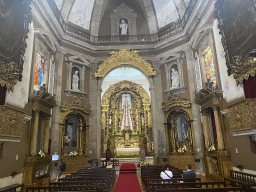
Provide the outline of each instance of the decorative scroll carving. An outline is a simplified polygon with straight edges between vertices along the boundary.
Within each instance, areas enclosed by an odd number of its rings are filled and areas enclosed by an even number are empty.
[[[13,62],[5,64],[3,61],[0,61],[0,85],[2,86],[6,85],[7,88],[13,90],[14,85],[16,84],[19,79],[19,74],[15,72],[18,70],[18,64]]]
[[[85,103],[85,102],[82,97],[76,97],[75,99],[70,102],[65,102],[63,106],[61,108],[61,112],[66,113],[66,112],[79,111],[83,113],[88,113],[88,115],[91,111],[91,106]]]
[[[27,37],[28,29],[28,25],[31,21],[31,9],[29,5],[33,0],[4,0],[0,2],[0,10],[1,14],[0,19],[1,19],[0,28],[0,36],[1,34],[0,41],[0,86],[7,86],[7,88],[13,90],[14,85],[16,84],[18,80],[21,81],[22,79],[23,64],[24,62],[23,57],[25,52],[26,46],[25,40]]]
[[[256,27],[255,20],[256,15],[255,10],[255,4],[253,0],[249,1],[239,0],[235,1],[231,0],[217,0],[215,6],[215,12],[214,17],[219,20],[219,25],[220,33],[222,37],[221,41],[224,49],[225,57],[229,75],[234,74],[234,79],[235,77],[237,83],[242,83],[243,79],[248,79],[249,74],[250,75],[254,76],[256,71],[255,64],[252,58],[249,57],[252,53],[251,54],[252,48],[256,48],[256,36],[254,35],[255,27]],[[255,57],[255,53],[254,53],[253,57]],[[232,15],[232,17],[229,16]]]
[[[205,106],[205,105],[209,107],[215,105],[219,105],[219,100],[222,99],[223,95],[222,97],[222,92],[220,91],[213,92],[208,89],[202,89],[197,93],[196,93],[195,97],[195,101],[197,104]]]
[[[255,62],[253,57],[249,57],[248,55],[243,57],[237,56],[233,57],[234,65],[232,69],[232,73],[234,74],[234,79],[235,79],[237,84],[242,83],[243,83],[244,80],[248,80],[248,79],[251,74],[252,77],[255,76],[256,70],[256,62]]]
[[[14,109],[8,106],[0,106],[0,136],[3,137],[22,137],[23,126],[23,121],[25,116],[24,112]]]
[[[230,130],[233,131],[240,131],[252,129],[255,127],[256,123],[255,114],[256,116],[256,99],[250,99],[248,100],[244,100],[229,107],[228,108],[228,112],[229,116],[228,117],[230,125]]]
[[[50,110],[56,106],[57,105],[55,100],[55,96],[52,96],[50,93],[46,92],[46,90],[45,86],[41,86],[39,91],[35,92],[34,95],[33,95],[29,97],[29,101],[30,109],[32,110],[36,110],[41,111],[47,114],[51,114]]]
[[[166,112],[167,111],[168,111],[172,108],[177,107],[190,108],[191,106],[191,102],[190,102],[186,99],[179,97],[173,94],[170,94],[172,95],[168,98],[167,102],[162,104],[162,110]]]
[[[138,51],[130,51],[129,49],[123,48],[118,51],[114,52],[111,52],[112,56],[103,62],[104,63],[100,65],[97,71],[97,73],[95,73],[95,77],[105,77],[111,69],[112,69],[125,64],[133,66],[141,70],[145,75],[150,76],[155,76],[156,74],[156,70],[155,72],[151,65],[150,63],[149,63],[143,58],[138,55]]]

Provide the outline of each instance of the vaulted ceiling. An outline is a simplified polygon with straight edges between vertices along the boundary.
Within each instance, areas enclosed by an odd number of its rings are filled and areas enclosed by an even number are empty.
[[[155,33],[161,28],[165,26],[182,18],[190,1],[191,0],[54,0],[56,4],[61,12],[64,19],[87,30],[90,30],[91,34],[95,35],[99,34],[100,27],[104,14],[107,9],[109,2],[113,7],[113,11],[119,4],[123,3],[133,9],[137,12],[142,12],[147,22],[150,34]]]

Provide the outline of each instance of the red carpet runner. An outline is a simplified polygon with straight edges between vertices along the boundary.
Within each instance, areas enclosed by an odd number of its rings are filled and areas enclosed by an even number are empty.
[[[118,180],[115,187],[114,192],[141,192],[141,190],[139,182],[137,177],[135,164],[122,164],[122,166],[120,168],[120,173],[118,179]]]

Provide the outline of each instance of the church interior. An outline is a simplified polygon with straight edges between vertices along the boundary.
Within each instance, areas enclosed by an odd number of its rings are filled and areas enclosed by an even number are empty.
[[[14,0],[0,0],[0,187],[0,191],[31,191],[43,189],[47,191],[137,191],[209,191],[208,186],[211,181],[218,185],[216,191],[252,191],[256,189],[256,0],[250,0]],[[183,180],[182,175],[189,163],[198,178],[195,184],[182,184],[190,181]],[[158,176],[166,164],[173,173],[173,182],[167,184]],[[127,181],[135,178],[139,189],[122,189],[119,180]],[[60,178],[56,179],[60,160],[67,165]],[[105,168],[108,161],[114,165],[109,169]],[[97,163],[100,169],[92,169]]]

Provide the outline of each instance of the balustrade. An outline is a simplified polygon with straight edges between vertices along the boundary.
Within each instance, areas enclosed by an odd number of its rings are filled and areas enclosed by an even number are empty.
[[[92,35],[88,32],[70,24],[66,23],[61,14],[54,1],[55,0],[47,0],[47,1],[51,8],[55,16],[63,30],[68,36],[72,37],[84,42],[88,43],[92,45],[97,45],[122,44],[154,44],[158,42],[162,41],[173,36],[182,32],[185,27],[187,22],[190,17],[195,6],[198,1],[199,0],[191,0],[183,17],[183,18],[177,21],[172,23],[171,26],[169,26],[165,28],[154,34],[144,35],[126,35],[118,36],[120,35],[114,36],[96,36]]]

